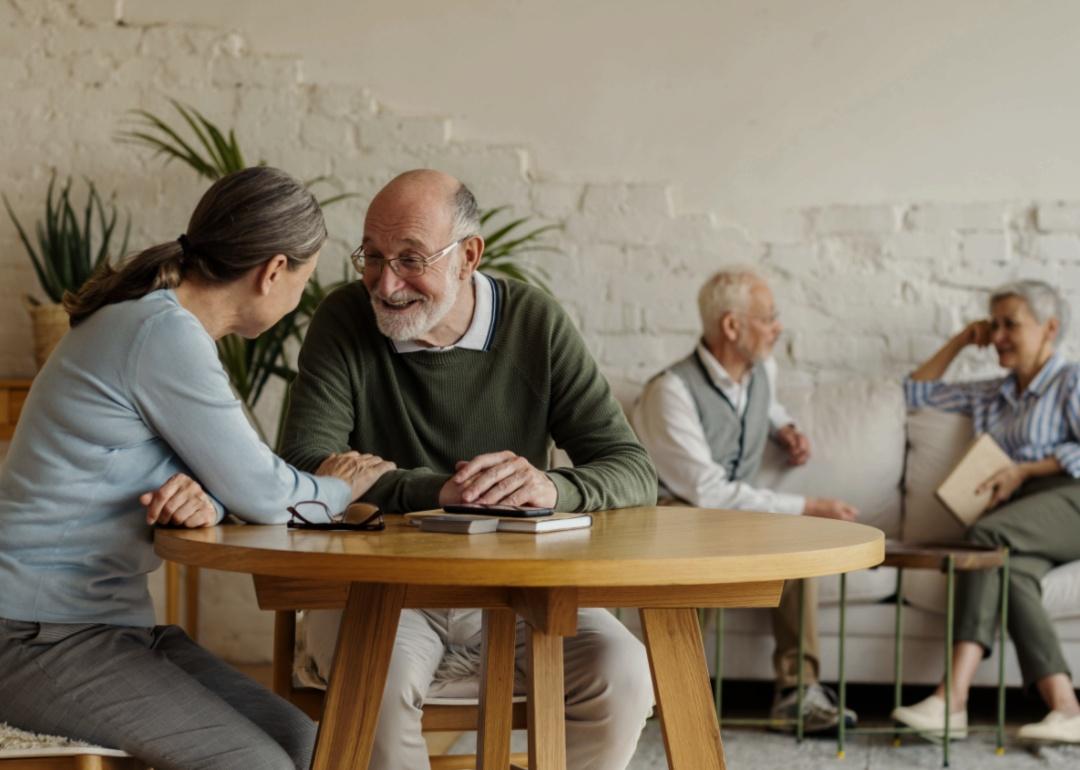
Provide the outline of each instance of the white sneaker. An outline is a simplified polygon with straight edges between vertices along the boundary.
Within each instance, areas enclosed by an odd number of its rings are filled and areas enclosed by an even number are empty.
[[[1070,743],[1080,743],[1080,715],[1067,715],[1059,711],[1050,711],[1042,721],[1021,726],[1017,734],[1019,739],[1024,740],[1061,742]]]
[[[932,734],[943,738],[945,726],[945,702],[943,698],[932,695],[922,701],[913,705],[897,707],[891,714],[892,719],[915,729],[920,732]],[[949,717],[949,731],[950,739],[962,739],[967,737],[967,714],[965,710],[951,713]]]

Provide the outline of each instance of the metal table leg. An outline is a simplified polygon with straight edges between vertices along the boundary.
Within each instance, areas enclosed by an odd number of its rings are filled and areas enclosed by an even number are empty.
[[[716,678],[714,688],[714,699],[718,722],[722,725],[722,697],[723,663],[724,625],[724,608],[715,609],[716,627],[715,631],[714,668]]]
[[[902,704],[902,648],[903,644],[902,625],[902,613],[903,603],[902,592],[903,568],[897,568],[896,589],[896,600],[894,632],[894,708],[899,708]],[[900,732],[893,735],[893,745],[898,747],[901,743]]]
[[[840,573],[840,580],[839,657],[839,681],[838,685],[839,693],[839,702],[838,745],[837,756],[841,759],[845,758],[845,742],[846,720],[845,714],[846,702],[845,644],[846,636],[846,573]]]
[[[947,558],[947,600],[945,646],[945,700],[946,704],[943,743],[943,767],[949,767],[950,719],[950,713],[952,709],[952,658],[953,638],[955,557],[951,553]]]
[[[797,742],[801,742],[804,737],[804,718],[803,707],[805,694],[804,667],[805,645],[804,629],[805,621],[805,593],[806,579],[799,581],[799,621],[798,626],[799,630],[797,682],[797,701],[796,734]]]
[[[1005,724],[1005,663],[1007,632],[1008,593],[1009,585],[1009,551],[1005,549],[1002,566],[1000,567],[1001,585],[999,628],[999,671],[998,694],[997,736],[996,754],[1000,756],[1005,753],[1005,738],[1004,734]]]

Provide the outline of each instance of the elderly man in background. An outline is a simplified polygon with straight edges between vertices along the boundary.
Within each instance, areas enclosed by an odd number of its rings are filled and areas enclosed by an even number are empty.
[[[793,466],[805,463],[810,457],[810,443],[775,397],[777,366],[770,354],[782,329],[769,286],[753,269],[736,267],[718,272],[702,286],[698,300],[704,335],[694,351],[650,380],[632,411],[632,424],[657,467],[662,495],[695,507],[739,509],[852,520],[857,512],[850,505],[835,499],[809,498],[753,487],[768,438],[784,447]],[[776,692],[771,715],[774,720],[794,720],[798,707],[800,582],[805,585],[803,679],[808,684],[803,702],[804,730],[811,732],[835,728],[840,715],[834,692],[818,683],[818,649],[815,582],[787,581],[778,608],[772,611],[775,650]],[[854,725],[855,714],[847,711],[847,724]]]
[[[362,243],[353,256],[362,279],[331,294],[318,309],[302,347],[283,437],[283,455],[302,468],[315,467],[332,454],[360,446],[398,464],[362,497],[388,512],[423,510],[457,502],[553,507],[566,511],[588,511],[654,503],[656,474],[569,317],[550,296],[521,282],[488,277],[476,270],[484,249],[475,197],[460,181],[436,171],[416,170],[395,178],[374,197],[367,212]],[[605,609],[580,609],[577,635],[564,641],[568,766],[582,770],[617,770],[628,765],[653,702],[650,672],[643,646]],[[382,703],[371,768],[419,770],[430,766],[421,730],[421,707],[446,648],[480,648],[480,610],[404,610],[401,619]],[[324,611],[309,618],[304,639],[322,676],[327,676],[341,613]],[[568,452],[574,468],[546,469],[551,441]],[[524,627],[519,624],[518,667],[524,663]]]

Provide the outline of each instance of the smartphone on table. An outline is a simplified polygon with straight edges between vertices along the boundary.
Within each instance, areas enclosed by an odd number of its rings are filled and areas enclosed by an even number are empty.
[[[526,518],[546,516],[553,514],[553,509],[548,507],[536,507],[494,504],[490,505],[471,503],[445,504],[442,509],[449,513],[465,513],[469,514]]]

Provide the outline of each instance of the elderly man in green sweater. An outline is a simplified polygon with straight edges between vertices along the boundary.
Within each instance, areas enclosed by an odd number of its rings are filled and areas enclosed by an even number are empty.
[[[476,271],[484,248],[475,197],[460,181],[436,171],[416,170],[395,178],[374,197],[366,215],[362,244],[352,256],[362,279],[331,294],[315,314],[301,351],[283,436],[283,456],[300,468],[315,468],[330,454],[358,448],[397,463],[362,498],[391,513],[423,510],[457,502],[548,506],[567,511],[588,511],[654,503],[657,478],[648,456],[636,440],[606,382],[567,315],[550,296],[523,283],[492,278]],[[627,766],[653,702],[649,668],[643,646],[607,610],[581,609],[577,635],[564,643],[568,766],[580,770],[618,770]],[[404,610],[381,708],[371,769],[414,770],[430,767],[421,731],[421,707],[446,649],[480,647],[479,610]],[[303,637],[321,675],[327,676],[340,613],[320,612],[310,616]],[[547,469],[551,442],[567,451],[575,467]],[[519,663],[524,658],[524,633],[519,633]]]

